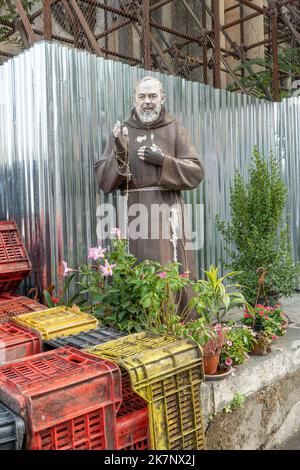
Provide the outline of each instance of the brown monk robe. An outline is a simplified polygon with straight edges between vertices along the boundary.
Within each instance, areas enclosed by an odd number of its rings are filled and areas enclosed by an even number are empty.
[[[172,117],[162,106],[159,118],[151,124],[141,122],[134,108],[129,119],[122,125],[128,128],[128,154],[131,177],[128,183],[129,194],[128,192],[129,227],[131,222],[130,208],[134,204],[143,204],[148,210],[148,219],[142,224],[141,231],[145,230],[145,226],[148,222],[148,239],[131,239],[129,230],[129,242],[130,252],[140,261],[147,259],[157,261],[164,265],[174,261],[174,247],[170,239],[162,239],[162,228],[160,223],[158,239],[151,239],[151,208],[155,204],[164,204],[165,210],[162,222],[169,224],[169,208],[181,201],[180,190],[190,190],[198,186],[203,178],[204,173],[202,164],[194,147],[190,142],[187,132],[174,117]],[[111,192],[117,189],[125,190],[127,186],[124,170],[118,163],[114,149],[114,139],[113,134],[107,144],[103,157],[95,164],[96,179],[99,186],[104,192]],[[185,241],[182,237],[176,242],[177,260],[181,265],[181,273],[188,272],[191,279],[199,279],[196,272],[195,251],[185,250]],[[162,150],[164,154],[162,166],[157,166],[144,161],[138,158],[137,151],[142,145],[150,147],[153,143]],[[182,305],[189,299],[183,294],[181,303]],[[136,188],[145,188],[146,190],[132,191]],[[152,220],[152,223],[158,224],[158,220]],[[169,231],[172,237],[172,230]]]

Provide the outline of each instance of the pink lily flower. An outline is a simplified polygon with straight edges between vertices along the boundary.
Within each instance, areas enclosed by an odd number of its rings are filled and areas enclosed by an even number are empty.
[[[108,276],[112,276],[113,274],[113,268],[116,267],[116,264],[111,264],[110,266],[107,260],[105,260],[105,266],[100,266],[101,271],[102,271],[103,276],[107,277]]]
[[[75,270],[71,268],[70,269],[67,265],[67,262],[63,261],[62,260],[63,268],[63,276],[66,277],[67,277],[70,272],[74,272]]]
[[[118,228],[112,228],[111,230],[111,234],[116,236],[119,239],[121,239],[121,230]]]
[[[91,249],[90,247],[88,255],[88,259],[92,259],[96,261],[96,260],[105,258],[104,257],[104,253],[106,252],[106,249],[104,249],[100,246],[92,248]]]

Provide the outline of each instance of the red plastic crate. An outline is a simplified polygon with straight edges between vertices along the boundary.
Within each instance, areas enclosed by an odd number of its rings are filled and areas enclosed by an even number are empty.
[[[150,449],[150,435],[149,428],[148,407],[146,402],[131,389],[130,378],[126,371],[122,370],[122,385],[123,401],[117,416],[116,437],[116,450],[145,450]]]
[[[17,300],[16,299],[21,297],[20,295],[14,294],[7,292],[3,292],[5,293],[0,293],[0,305],[3,305],[1,304],[6,303],[13,300]]]
[[[34,355],[40,353],[42,350],[42,337],[36,332],[20,326],[8,321],[6,322],[0,323],[0,364],[4,364],[28,356]]]
[[[0,292],[10,291],[11,292],[15,291],[22,280],[30,273],[31,265],[27,252],[23,243],[17,226],[14,221],[1,221],[0,224]]]
[[[17,295],[9,294],[1,294],[0,299],[0,323],[8,320],[12,317],[31,312],[35,311],[39,311],[47,309],[47,307],[29,298]]]
[[[122,401],[121,382],[121,374],[117,365],[109,361],[88,354],[71,347],[67,347],[29,357],[24,360],[5,366],[0,366],[0,400],[25,420],[27,427],[26,448],[35,450],[44,448],[56,450],[62,447],[66,450],[81,448],[114,449],[116,444],[116,415]],[[84,425],[80,424],[81,435],[75,424],[81,421]],[[94,413],[98,413],[99,421],[95,422]]]
[[[30,444],[26,449],[37,450],[102,450],[107,449],[103,423],[105,419],[105,408],[101,408],[69,420],[35,434]]]

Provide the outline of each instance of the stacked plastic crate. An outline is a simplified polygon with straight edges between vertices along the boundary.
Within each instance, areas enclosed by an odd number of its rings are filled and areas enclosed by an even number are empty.
[[[29,358],[0,367],[0,398],[1,402],[25,421],[26,431],[25,448],[33,450],[89,450],[116,449],[115,417],[122,403],[120,370],[117,365],[107,360],[96,357],[70,347],[67,347],[29,357]]]
[[[22,280],[30,273],[31,265],[27,252],[23,243],[16,223],[12,221],[1,221],[0,224],[0,292],[15,292],[15,291]]]
[[[129,376],[126,370],[122,369],[122,391],[123,401],[116,417],[116,436],[115,440],[116,444],[115,450],[139,450],[150,449],[150,444],[149,423],[147,402],[132,390]],[[109,342],[115,339],[126,336],[124,333],[114,329],[105,327],[99,327],[93,330],[48,341],[44,341],[44,350],[50,350],[61,347],[70,346],[80,349],[92,348],[92,347]]]
[[[200,385],[204,378],[202,352],[199,346],[192,341],[166,336],[155,335],[148,333],[138,333],[100,345],[86,351],[99,357],[104,357],[115,362],[129,374],[132,390],[147,402],[149,415],[151,448],[161,450],[199,450],[204,448],[204,436],[200,389]]]

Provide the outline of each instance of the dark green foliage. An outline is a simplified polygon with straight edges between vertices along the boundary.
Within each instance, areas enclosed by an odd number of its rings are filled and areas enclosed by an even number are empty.
[[[272,94],[273,78],[273,56],[263,58],[255,58],[246,61],[234,71],[239,72],[243,69],[247,74],[240,81],[247,93],[258,98],[262,98],[269,99],[266,95],[264,87],[266,87]],[[300,79],[300,47],[296,48],[286,49],[280,48],[278,60],[280,75],[280,97],[281,99],[292,96],[293,90],[286,84]],[[237,86],[234,82],[228,86],[228,90],[233,91],[239,90]],[[249,66],[253,68],[253,73],[249,73]],[[290,78],[290,82],[286,80]]]
[[[295,267],[292,260],[288,231],[286,226],[283,222],[283,212],[285,207],[287,195],[287,189],[280,175],[278,162],[271,156],[269,165],[255,147],[253,154],[255,162],[250,171],[250,179],[247,185],[239,173],[236,174],[233,187],[231,189],[231,223],[227,223],[217,218],[218,228],[227,243],[227,250],[231,258],[231,263],[227,266],[234,271],[243,271],[236,275],[236,279],[241,286],[243,294],[250,303],[254,303],[256,298],[259,276],[256,269],[263,267],[267,269],[267,274],[265,278],[265,284],[267,296],[286,296],[291,295],[295,287]]]

